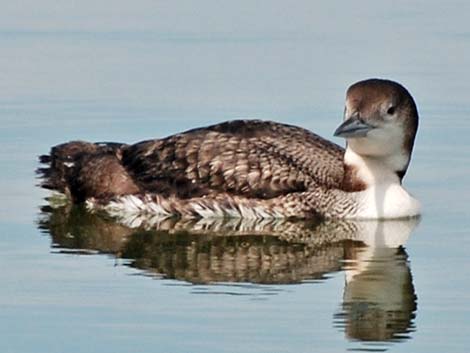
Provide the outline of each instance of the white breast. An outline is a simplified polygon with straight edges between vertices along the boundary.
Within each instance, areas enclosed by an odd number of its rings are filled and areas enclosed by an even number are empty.
[[[365,156],[357,154],[349,145],[345,154],[345,163],[354,167],[357,173],[356,177],[366,185],[366,190],[354,193],[352,194],[358,205],[356,211],[345,218],[368,219],[391,219],[411,217],[416,216],[420,214],[420,203],[407,192],[402,186],[396,171],[406,170],[409,159],[409,155],[400,150],[393,154],[382,156]]]
[[[367,190],[356,193],[355,197],[356,197],[358,204],[357,213],[345,218],[368,219],[391,219],[412,217],[420,214],[420,202],[414,198],[398,183],[392,183],[390,184],[380,184],[370,186]]]

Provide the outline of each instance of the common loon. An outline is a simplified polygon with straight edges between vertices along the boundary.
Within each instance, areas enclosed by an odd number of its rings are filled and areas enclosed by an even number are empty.
[[[420,203],[402,187],[402,180],[409,165],[418,124],[418,112],[413,98],[403,86],[393,81],[381,79],[370,79],[354,83],[347,91],[343,122],[333,134],[348,141],[345,149],[303,128],[269,121],[251,120],[236,120],[191,130],[160,139],[149,140],[130,145],[118,143],[93,143],[74,141],[53,147],[49,155],[40,156],[40,161],[50,165],[37,171],[43,178],[41,186],[64,193],[75,203],[85,203],[91,210],[103,210],[113,215],[147,215],[151,217],[166,217],[175,215],[185,218],[228,217],[261,218],[304,218],[387,219],[412,217],[420,214]]]

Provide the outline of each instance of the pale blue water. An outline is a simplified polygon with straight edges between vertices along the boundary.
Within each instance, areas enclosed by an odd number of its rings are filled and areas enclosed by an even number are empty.
[[[311,2],[165,2],[83,1],[78,4],[50,1],[3,4],[0,16],[0,250],[0,352],[337,352],[352,349],[398,352],[468,352],[470,326],[469,153],[468,145],[470,106],[470,31],[468,2],[395,2],[387,4],[372,1],[315,3]],[[407,188],[423,202],[424,215],[404,246],[406,252],[369,253],[341,242],[318,248],[272,237],[227,238],[212,236],[153,234],[129,234],[93,220],[64,221],[63,227],[40,229],[38,224],[46,192],[35,187],[36,158],[54,144],[74,139],[133,142],[232,118],[257,117],[301,125],[329,138],[340,121],[345,88],[357,80],[376,76],[394,79],[407,86],[416,99],[422,120],[411,167],[405,181]],[[382,319],[384,313],[360,301],[347,302],[358,286],[372,296],[390,291],[388,278],[396,278],[404,287],[403,296],[392,305],[388,297],[373,300],[389,317],[399,317],[398,322]],[[379,280],[346,282],[352,268],[371,266]],[[377,329],[384,323],[389,325],[389,331]]]

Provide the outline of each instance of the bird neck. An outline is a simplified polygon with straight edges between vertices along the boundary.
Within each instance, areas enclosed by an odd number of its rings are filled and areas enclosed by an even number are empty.
[[[347,191],[362,191],[371,187],[396,184],[401,185],[401,180],[406,171],[408,165],[409,157],[402,153],[383,156],[367,156],[356,153],[349,145],[346,149],[344,157],[344,171],[343,188]]]

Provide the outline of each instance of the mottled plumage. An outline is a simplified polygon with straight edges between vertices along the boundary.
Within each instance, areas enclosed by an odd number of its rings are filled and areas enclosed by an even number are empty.
[[[162,195],[186,198],[223,193],[253,198],[268,199],[294,192],[306,191],[313,182],[330,187],[339,187],[342,181],[343,168],[342,161],[344,149],[306,130],[297,127],[271,122],[255,120],[237,120],[189,131],[162,139],[146,141],[123,148],[122,165],[144,190]]]
[[[118,217],[127,214],[145,214],[151,216],[215,217],[278,218],[282,217],[391,218],[406,216],[408,211],[401,212],[395,201],[391,202],[383,198],[383,205],[371,205],[377,191],[390,186],[399,185],[408,165],[417,125],[417,114],[412,97],[401,85],[385,80],[366,80],[353,85],[348,92],[346,120],[337,131],[357,147],[345,149],[303,128],[269,121],[251,120],[237,120],[191,130],[164,138],[145,141],[131,145],[115,143],[91,143],[76,141],[53,147],[49,156],[41,156],[41,161],[51,166],[39,170],[44,179],[42,186],[65,193],[76,203],[85,202],[92,209],[102,209]],[[383,109],[394,103],[393,111],[404,112],[395,119],[387,116]],[[415,209],[414,204],[403,195],[398,199],[411,204],[406,209]],[[357,159],[345,157],[358,155],[356,150],[368,145]],[[380,176],[386,183],[375,183],[375,176]],[[377,152],[380,156],[372,161],[368,156]],[[380,139],[387,140],[387,147],[380,147]],[[383,157],[384,172],[377,170]]]

